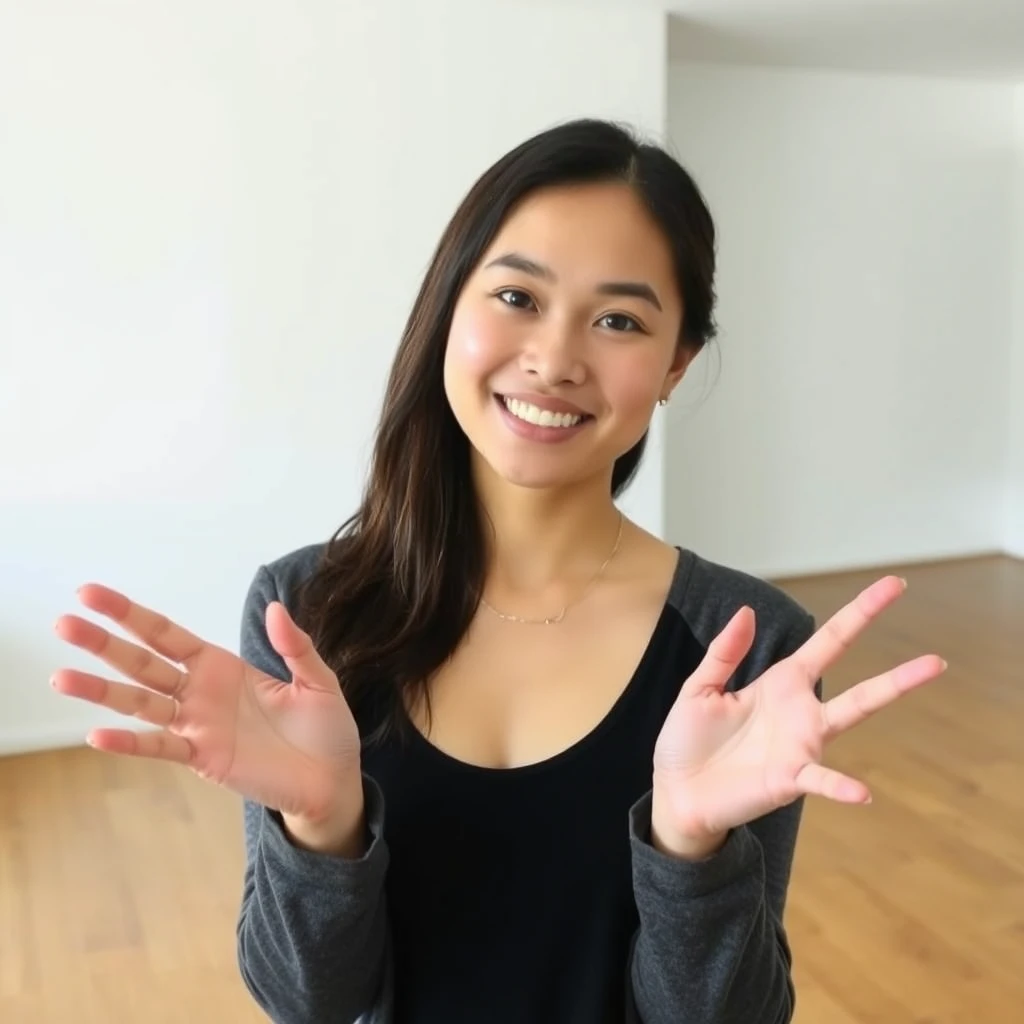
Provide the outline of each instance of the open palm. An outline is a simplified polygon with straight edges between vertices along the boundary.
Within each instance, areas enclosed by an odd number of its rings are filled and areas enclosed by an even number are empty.
[[[821,764],[826,744],[910,690],[940,675],[946,666],[942,658],[927,654],[862,682],[824,703],[815,694],[816,683],[874,618],[904,592],[905,583],[894,576],[877,580],[825,623],[804,645],[737,692],[725,690],[728,682],[752,646],[755,625],[753,610],[741,608],[709,647],[706,657],[683,686],[655,746],[654,797],[660,814],[677,837],[717,836],[811,793],[847,803],[863,803],[871,798],[865,784]]]
[[[341,780],[359,772],[360,742],[356,725],[335,677],[280,602],[269,604],[265,621],[269,639],[293,675],[290,683],[266,675],[224,648],[208,643],[176,624],[107,587],[91,583],[79,589],[79,599],[88,608],[113,620],[147,646],[128,641],[77,615],[62,615],[55,628],[64,641],[90,652],[133,681],[134,685],[71,669],[57,670],[51,681],[58,692],[98,704],[158,727],[150,732],[99,728],[88,735],[91,745],[108,752],[163,759],[189,766],[198,774],[282,813],[317,819],[331,813]]]

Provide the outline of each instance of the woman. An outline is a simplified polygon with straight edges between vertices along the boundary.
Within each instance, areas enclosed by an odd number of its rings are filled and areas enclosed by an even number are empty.
[[[159,731],[95,730],[88,739],[99,750],[176,761],[245,797],[247,860],[238,934],[240,971],[256,1001],[276,1022],[599,1022],[771,1024],[791,1020],[794,1002],[783,910],[803,798],[809,793],[856,805],[870,799],[865,785],[820,764],[826,742],[945,667],[935,655],[915,659],[822,703],[820,675],[905,586],[895,577],[875,582],[815,633],[810,616],[777,588],[660,540],[622,516],[614,503],[637,470],[654,407],[665,403],[713,332],[714,225],[694,182],[670,156],[611,124],[586,119],[542,132],[503,157],[473,186],[444,234],[408,322],[391,372],[363,503],[334,537],[259,567],[245,603],[240,659],[99,584],[80,589],[83,605],[114,620],[147,646],[135,646],[74,615],[58,621],[60,635],[129,676],[137,686],[63,669],[53,679],[58,691],[142,718]]]

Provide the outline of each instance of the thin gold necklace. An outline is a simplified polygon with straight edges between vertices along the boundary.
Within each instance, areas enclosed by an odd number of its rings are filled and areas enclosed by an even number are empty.
[[[481,603],[494,615],[501,620],[520,624],[541,625],[552,625],[561,623],[570,607],[581,602],[603,573],[619,549],[623,531],[624,517],[620,509],[618,529],[615,542],[611,552],[588,583],[576,600],[564,605],[557,616],[534,619],[506,614],[498,611],[481,596]]]

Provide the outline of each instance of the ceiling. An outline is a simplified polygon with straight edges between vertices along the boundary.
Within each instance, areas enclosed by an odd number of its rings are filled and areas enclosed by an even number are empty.
[[[1024,0],[668,0],[664,6],[670,11],[670,53],[673,59],[720,61],[926,75],[1024,81]]]

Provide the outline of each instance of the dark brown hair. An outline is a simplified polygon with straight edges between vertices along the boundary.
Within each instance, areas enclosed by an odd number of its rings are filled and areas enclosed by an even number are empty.
[[[507,153],[480,177],[461,203],[440,240],[404,330],[389,377],[365,491],[359,509],[335,532],[301,594],[295,616],[338,677],[354,713],[374,722],[368,742],[405,722],[406,698],[426,697],[428,680],[457,647],[478,607],[487,568],[482,517],[471,481],[469,443],[449,407],[443,383],[443,363],[453,311],[464,284],[510,213],[530,193],[550,186],[617,180],[632,186],[664,233],[672,252],[684,312],[679,344],[698,351],[713,335],[715,236],[713,221],[694,180],[664,149],[637,139],[628,129],[605,121],[581,119],[544,130]],[[611,484],[613,496],[622,493],[639,467],[647,434],[614,464]]]

